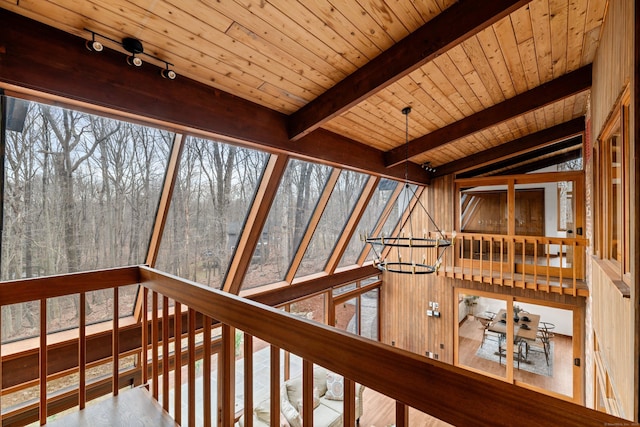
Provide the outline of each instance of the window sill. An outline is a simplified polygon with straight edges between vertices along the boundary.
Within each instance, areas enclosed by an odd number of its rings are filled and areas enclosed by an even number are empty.
[[[623,298],[630,298],[630,287],[623,279],[620,275],[619,270],[611,261],[602,259],[596,256],[592,256],[592,261],[597,264],[606,275],[620,293]]]

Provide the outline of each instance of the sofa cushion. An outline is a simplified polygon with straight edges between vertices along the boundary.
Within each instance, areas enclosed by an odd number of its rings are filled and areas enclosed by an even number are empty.
[[[344,400],[344,380],[342,376],[332,372],[327,372],[327,392],[325,393],[325,397],[330,400]]]
[[[314,388],[317,388],[319,397],[324,396],[327,390],[326,380],[327,378],[327,369],[319,366],[314,366]]]
[[[260,402],[254,409],[255,418],[269,425],[270,421],[270,399],[268,398]],[[281,411],[280,420],[279,427],[291,427],[290,423]],[[243,419],[240,424],[241,426],[245,425]],[[255,419],[254,422],[255,425]]]
[[[324,397],[322,398],[321,399],[321,405],[319,406],[325,406],[339,413],[343,412],[344,405],[344,401],[332,400],[325,397]]]
[[[326,405],[321,404],[314,410],[313,414],[314,426],[331,427],[342,427],[342,409],[337,411]]]

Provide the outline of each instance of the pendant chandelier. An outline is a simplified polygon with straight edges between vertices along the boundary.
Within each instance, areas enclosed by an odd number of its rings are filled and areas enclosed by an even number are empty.
[[[408,116],[411,111],[411,107],[404,107],[401,113],[405,115],[405,131],[407,154],[405,167],[404,206],[408,213],[408,217],[404,225],[397,235],[385,236],[383,232],[379,237],[366,237],[365,242],[371,244],[375,256],[373,263],[379,270],[404,274],[430,274],[435,272],[439,269],[445,250],[452,245],[452,241],[446,238],[416,194],[414,190],[408,181],[408,146],[409,142],[408,123]],[[415,207],[421,207],[430,225],[421,227],[422,232],[415,232],[413,221]],[[390,261],[389,256],[395,253],[395,259]],[[413,200],[414,206],[409,206]],[[427,231],[428,227],[430,231],[428,235]]]

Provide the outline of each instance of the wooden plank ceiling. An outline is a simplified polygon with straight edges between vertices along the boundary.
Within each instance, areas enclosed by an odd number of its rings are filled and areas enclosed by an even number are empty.
[[[608,0],[534,0],[530,1],[420,0],[210,0],[190,1],[168,0],[0,0],[1,7],[89,40],[88,29],[117,41],[130,36],[142,40],[146,52],[171,63],[179,78],[190,78],[289,116],[289,138],[294,139],[320,128],[384,151],[387,167],[405,160],[405,119],[400,110],[407,105],[414,108],[409,118],[409,139],[416,141],[410,160],[455,170],[455,162],[583,116],[588,105],[591,70],[585,67],[593,61]],[[571,90],[547,89],[547,100],[535,89],[575,71],[588,79]],[[101,38],[107,48],[122,50],[118,45]],[[491,107],[488,122],[481,113]],[[529,97],[528,103],[517,101]]]

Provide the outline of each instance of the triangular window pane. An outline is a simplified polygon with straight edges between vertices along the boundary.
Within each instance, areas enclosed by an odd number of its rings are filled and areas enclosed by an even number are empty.
[[[344,229],[346,223],[352,213],[353,209],[361,194],[364,186],[369,176],[356,172],[344,170],[342,171],[323,214],[296,274],[295,278],[323,271],[328,259]]]
[[[373,237],[381,235],[390,236],[397,227],[403,215],[414,197],[418,187],[413,184],[404,184],[402,191],[395,201],[393,207],[386,218],[380,218],[380,221],[384,221],[384,224],[379,234]],[[367,258],[369,261],[373,260],[373,254],[371,250],[371,246],[367,245],[364,250],[368,252]]]
[[[338,266],[342,267],[355,264],[359,256],[365,248],[364,236],[370,236],[379,220],[382,213],[399,182],[386,179],[382,179],[379,183],[357,227],[356,231],[353,235]]]
[[[284,279],[301,240],[308,226],[309,220],[325,187],[328,178],[332,171],[331,167],[294,159],[290,161],[284,174],[256,249],[243,284],[243,289],[247,289],[270,283],[278,282]]]

